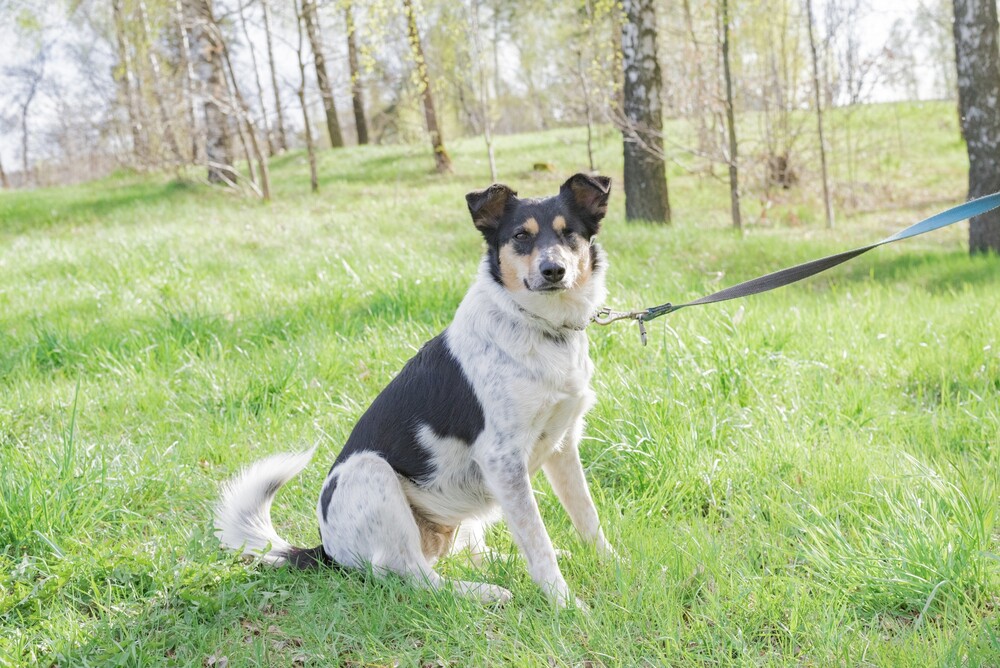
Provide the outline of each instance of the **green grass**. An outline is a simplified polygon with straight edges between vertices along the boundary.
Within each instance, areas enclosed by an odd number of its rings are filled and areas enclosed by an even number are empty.
[[[0,665],[204,665],[222,655],[233,665],[608,665],[1000,665],[1000,339],[1000,259],[966,256],[961,228],[883,248],[807,283],[743,301],[683,311],[653,323],[645,349],[628,323],[590,331],[598,399],[582,452],[607,533],[628,560],[607,566],[580,542],[544,480],[537,479],[538,500],[555,544],[574,552],[562,569],[592,613],[552,611],[517,561],[491,563],[481,575],[457,557],[441,565],[447,575],[486,579],[514,590],[515,599],[502,610],[364,575],[250,567],[218,550],[209,514],[220,482],[259,456],[319,444],[318,460],[280,494],[274,511],[279,532],[302,544],[316,542],[312,510],[323,475],[360,413],[419,345],[446,325],[474,274],[481,245],[465,211],[464,193],[489,182],[481,140],[454,142],[455,176],[432,176],[426,147],[369,147],[321,154],[322,194],[310,197],[304,156],[293,152],[274,161],[275,202],[265,206],[215,189],[156,176],[122,176],[80,187],[0,194]],[[840,227],[826,232],[815,188],[800,186],[775,198],[763,218],[760,197],[747,196],[748,235],[740,239],[727,230],[725,184],[672,167],[671,188],[677,223],[671,228],[624,224],[619,142],[607,130],[596,150],[600,165],[617,183],[602,239],[611,259],[611,305],[625,308],[686,299],[791,263],[875,239],[964,196],[964,160],[952,108],[939,104],[855,109],[851,135],[872,138],[851,173],[834,153]],[[548,194],[586,161],[582,129],[497,138],[500,175],[524,195]],[[532,162],[555,162],[559,176],[533,175]],[[510,535],[500,526],[490,540],[511,551]],[[849,119],[834,114],[834,142]]]

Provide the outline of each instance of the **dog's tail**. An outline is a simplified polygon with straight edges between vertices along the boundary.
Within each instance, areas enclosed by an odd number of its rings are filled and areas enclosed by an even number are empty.
[[[330,561],[321,545],[314,548],[299,548],[292,546],[276,533],[270,517],[271,505],[278,490],[301,471],[311,461],[314,449],[294,454],[277,454],[255,462],[223,485],[220,499],[215,509],[216,536],[225,547],[274,565],[290,564],[300,568],[317,566]]]

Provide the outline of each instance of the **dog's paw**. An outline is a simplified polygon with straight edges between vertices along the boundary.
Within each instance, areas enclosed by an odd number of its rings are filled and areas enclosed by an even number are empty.
[[[603,563],[617,565],[624,565],[628,563],[628,558],[619,554],[611,544],[604,539],[596,544],[596,549],[599,560]]]
[[[480,592],[480,599],[482,603],[486,604],[503,605],[510,601],[512,597],[512,593],[508,589],[494,585],[484,585]]]
[[[556,548],[555,552],[557,559],[563,559],[568,560],[572,558],[572,552],[568,550],[560,549]]]
[[[477,597],[482,604],[489,604],[502,605],[508,602],[512,598],[512,594],[509,590],[502,587],[486,583],[472,582],[456,582],[454,584],[461,593],[472,596]]]
[[[542,589],[548,599],[556,608],[563,609],[569,607],[574,604],[577,600],[571,593],[564,580],[554,582],[550,582],[542,586]]]

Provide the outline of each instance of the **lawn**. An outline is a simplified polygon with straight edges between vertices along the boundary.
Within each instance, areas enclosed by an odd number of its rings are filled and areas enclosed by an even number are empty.
[[[651,323],[648,347],[627,323],[590,330],[598,398],[581,451],[606,531],[625,559],[605,565],[580,541],[542,476],[535,481],[538,501],[555,545],[573,552],[562,564],[568,583],[591,611],[554,611],[531,583],[520,560],[490,562],[482,574],[456,556],[440,565],[445,574],[501,584],[515,597],[502,609],[360,573],[301,572],[248,565],[220,550],[212,534],[211,511],[218,485],[245,464],[271,453],[319,446],[314,464],[280,493],[273,513],[279,532],[300,544],[316,544],[315,501],[322,478],[360,413],[422,343],[446,326],[475,273],[481,243],[465,209],[464,193],[490,182],[481,139],[452,142],[455,176],[437,177],[424,145],[350,148],[320,155],[321,193],[311,196],[303,153],[282,155],[272,166],[276,201],[267,205],[172,175],[122,175],[71,188],[0,194],[0,665],[87,666],[268,666],[1000,665],[1000,308],[1000,258],[966,256],[964,225],[874,251],[815,280],[755,298],[682,311]],[[604,129],[595,150],[600,167],[617,181],[601,239],[610,257],[610,305],[624,309],[687,299],[792,263],[874,240],[964,198],[966,162],[951,104],[872,107],[831,116],[839,226],[823,230],[822,207],[812,186],[746,199],[747,233],[741,237],[728,230],[726,185],[679,159],[669,172],[676,223],[670,228],[624,223],[619,139]],[[500,174],[523,195],[545,195],[587,163],[582,128],[496,138]],[[848,161],[837,149],[849,123],[852,138],[867,137]],[[502,524],[490,535],[493,546],[514,551]],[[539,160],[554,163],[556,174],[531,172]],[[802,184],[816,183],[805,160]]]

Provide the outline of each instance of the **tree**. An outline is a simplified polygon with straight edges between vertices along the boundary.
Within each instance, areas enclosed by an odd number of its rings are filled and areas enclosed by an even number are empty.
[[[344,143],[338,118],[324,53],[322,35],[316,8],[315,0],[302,0],[301,11],[302,20],[305,26],[312,51],[317,80],[322,97],[331,145],[334,148],[344,147]]]
[[[147,10],[144,0],[138,0],[137,6],[151,72],[153,93],[160,115],[162,129],[169,147],[177,162],[184,162],[174,131],[171,117],[166,104],[159,60],[155,46]]]
[[[306,76],[305,60],[303,55],[304,43],[302,28],[304,17],[297,0],[295,6],[298,42],[296,51],[300,77],[300,82],[297,92],[303,116],[305,137],[310,173],[310,185],[312,193],[318,193],[318,179],[315,149],[305,96]]]
[[[409,42],[417,70],[418,82],[423,99],[424,113],[427,130],[430,136],[433,152],[438,173],[447,173],[451,171],[451,160],[445,148],[442,134],[438,125],[428,69],[420,39],[415,12],[412,0],[402,0],[407,21]]]
[[[494,152],[492,129],[493,120],[487,87],[487,76],[482,60],[482,51],[479,14],[480,6],[479,0],[473,0],[473,6],[471,14],[472,22],[471,27],[473,38],[475,69],[478,74],[478,87],[480,110],[483,120],[483,133],[486,146],[492,182],[498,182],[498,176]]]
[[[7,175],[3,168],[2,159],[0,159],[0,186],[4,189],[10,189],[10,184]]]
[[[353,16],[352,5],[349,0],[345,4],[344,8],[346,24],[346,32],[348,52],[348,63],[351,82],[352,103],[358,144],[364,145],[369,143],[367,123],[365,115],[363,90],[357,54],[356,37],[356,27]]]
[[[624,93],[622,127],[624,150],[624,183],[626,219],[669,223],[671,218],[663,149],[661,87],[661,75],[656,48],[657,39],[655,5],[654,0],[623,0],[624,18],[621,32],[624,78]]]
[[[258,163],[259,195],[265,201],[271,200],[269,171],[267,157],[261,147],[257,137],[257,131],[252,121],[249,108],[240,90],[227,45],[216,25],[216,29],[219,34],[219,44],[221,48],[225,69],[228,74],[231,93],[234,100],[233,106],[237,112],[237,122],[250,140],[250,150],[244,145],[247,155],[248,168],[251,174],[251,181],[254,181],[253,174],[253,162]]]
[[[954,0],[954,35],[957,71],[959,116],[969,158],[969,199],[977,198],[1000,190],[1000,105],[1000,47],[998,43],[998,20],[996,0]],[[1000,212],[993,211],[970,220],[969,253],[992,252],[1000,253]]]
[[[194,101],[195,93],[194,88],[195,76],[189,34],[190,27],[185,15],[184,0],[175,0],[174,10],[180,48],[180,69],[182,76],[182,93],[187,114],[190,137],[190,160],[194,162],[199,160],[199,149],[198,138],[199,134]]]
[[[269,0],[261,0],[265,33],[266,45],[276,110],[277,135],[275,148],[280,152],[287,150],[288,146],[283,110],[278,83],[277,72],[273,48],[273,40],[271,28],[271,18]]]
[[[807,15],[808,38],[812,64],[812,77],[821,166],[823,195],[824,199],[826,227],[831,229],[834,225],[833,209],[827,163],[827,155],[824,136],[823,116],[817,48],[814,33],[814,24],[812,0],[805,0]]]
[[[232,141],[227,114],[228,106],[226,102],[229,95],[222,63],[223,44],[212,11],[211,0],[185,0],[191,8],[184,13],[194,20],[195,50],[193,56],[196,63],[195,69],[204,91],[204,142],[209,181],[214,183],[223,182],[233,184],[238,176],[233,168]]]
[[[261,116],[261,122],[265,136],[268,148],[268,155],[274,155],[276,151],[274,145],[273,133],[271,131],[266,106],[264,102],[264,95],[262,82],[261,82],[255,48],[248,29],[244,8],[242,1],[238,7],[238,11],[242,30],[246,40],[250,57],[256,85],[257,100],[260,108]]]
[[[735,119],[734,103],[730,57],[730,23],[729,0],[722,0],[721,9],[722,38],[721,51],[723,62],[723,73],[725,93],[725,105],[729,147],[727,159],[729,171],[729,180],[732,224],[737,230],[742,228],[740,205],[738,164],[738,146]]]
[[[125,21],[122,0],[112,0],[111,5],[119,63],[117,69],[123,95],[125,99],[132,139],[134,156],[137,162],[142,163],[149,159],[148,143],[145,128],[142,98],[135,75],[136,70],[131,54],[131,48]]]

